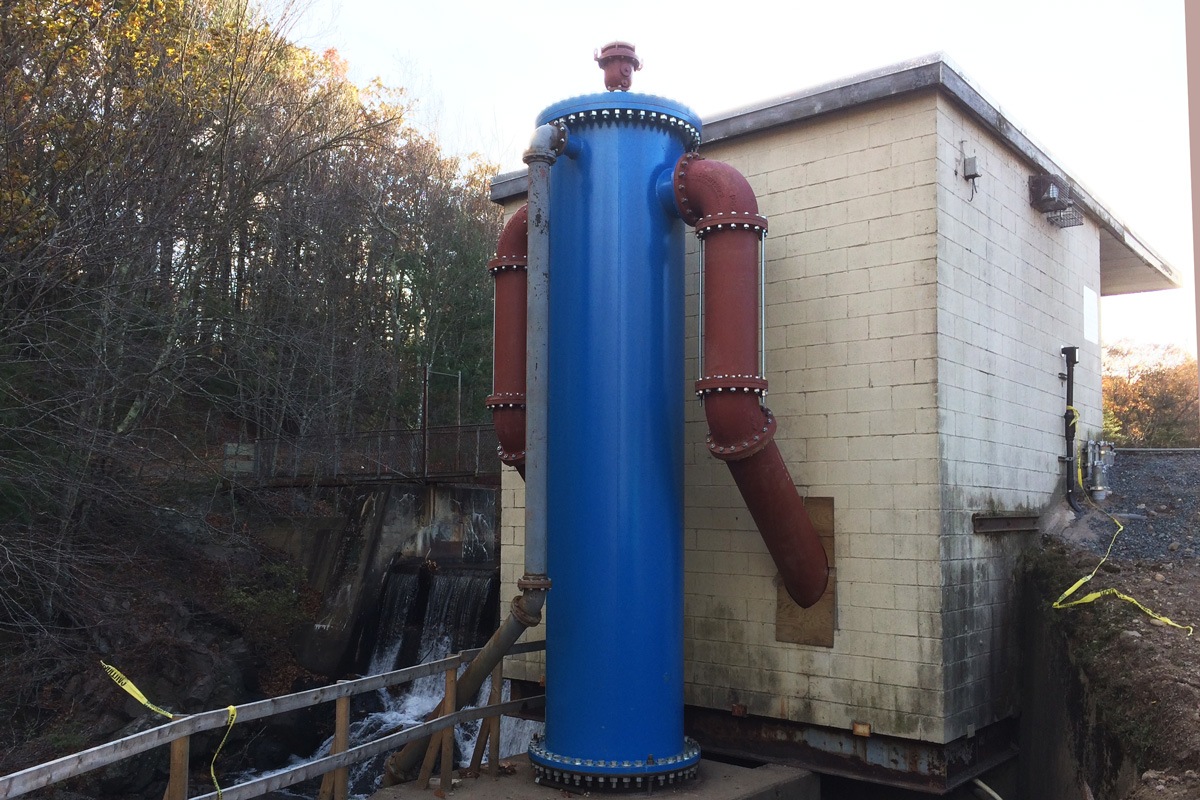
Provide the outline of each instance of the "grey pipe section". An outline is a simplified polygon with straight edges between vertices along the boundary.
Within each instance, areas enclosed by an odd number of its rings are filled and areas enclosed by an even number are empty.
[[[549,124],[536,129],[529,148],[523,157],[529,168],[528,215],[528,329],[527,340],[525,504],[525,573],[517,585],[523,592],[512,600],[510,613],[460,677],[456,687],[456,710],[472,700],[492,671],[525,631],[541,623],[541,613],[550,584],[546,571],[546,530],[548,395],[547,376],[549,333],[549,170],[566,146],[566,132]],[[405,780],[417,768],[429,745],[429,736],[410,743],[386,760],[383,786],[393,786]]]
[[[550,170],[559,153],[560,131],[556,126],[546,124],[537,129],[523,158],[529,169],[528,209],[527,326],[526,392],[527,398],[525,496],[525,579],[546,575],[546,530],[548,402],[547,376],[549,339],[549,236],[550,229],[549,186]]]

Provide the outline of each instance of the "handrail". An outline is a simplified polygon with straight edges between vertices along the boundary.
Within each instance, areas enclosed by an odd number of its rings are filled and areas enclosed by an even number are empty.
[[[496,449],[495,433],[491,424],[439,426],[424,429],[396,429],[291,437],[261,438],[254,441],[252,454],[237,449],[241,445],[227,444],[227,451],[233,447],[233,457],[227,456],[223,466],[229,480],[269,482],[304,480],[354,482],[380,479],[411,480],[500,474],[501,464]]]
[[[533,709],[544,705],[545,694],[509,701],[496,705],[466,709],[414,726],[365,744],[357,746],[337,755],[326,756],[281,772],[221,790],[220,797],[224,800],[247,800],[271,791],[276,791],[342,767],[357,763],[401,746],[411,741],[454,726],[459,723],[497,715]],[[214,791],[191,800],[216,800],[219,794]]]
[[[229,717],[227,708],[183,717],[135,734],[48,762],[0,777],[0,797],[16,797],[120,761],[193,734],[225,727]],[[474,648],[443,659],[402,669],[236,706],[238,722],[248,722],[367,692],[400,684],[453,669],[472,660],[480,650]],[[362,758],[372,757],[392,745],[396,746],[464,721],[506,713],[510,705],[520,711],[522,700],[456,712],[357,747],[340,754],[319,759],[274,775],[271,779],[286,777],[295,771],[328,762],[328,769],[311,772],[308,777],[357,762],[350,755],[384,742],[390,743]],[[539,651],[545,648],[545,642],[529,642],[516,645],[508,651],[507,656]],[[230,794],[241,786],[221,791],[222,795],[231,799],[254,797],[258,794]],[[285,783],[262,790],[269,791],[292,784]],[[257,784],[268,779],[260,779],[250,784]]]

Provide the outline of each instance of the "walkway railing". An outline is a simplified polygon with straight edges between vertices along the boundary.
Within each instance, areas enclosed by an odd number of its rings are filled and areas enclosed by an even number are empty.
[[[399,685],[444,671],[448,697],[453,698],[459,665],[469,662],[480,652],[477,648],[441,660],[378,675],[237,706],[236,725],[332,701],[336,703],[333,753],[282,771],[221,790],[222,800],[247,800],[326,774],[320,797],[347,798],[349,766],[399,748],[408,743],[452,728],[463,721],[490,719],[481,729],[471,767],[479,770],[485,740],[491,742],[490,767],[498,768],[499,717],[542,707],[545,695],[499,703],[500,664],[493,672],[491,702],[486,706],[453,712],[352,748],[348,748],[349,700],[354,695]],[[161,746],[170,746],[170,780],[163,800],[217,800],[217,791],[195,796],[187,794],[191,735],[225,727],[230,717],[227,708],[175,719],[161,726],[0,778],[0,797],[11,798],[70,779]],[[507,655],[544,650],[544,641],[515,645]],[[442,767],[442,787],[451,786],[452,758],[444,755]],[[429,781],[433,758],[429,757],[418,782],[422,789]],[[432,754],[439,741],[435,737],[429,748]]]
[[[226,444],[224,470],[226,477],[243,483],[274,484],[331,484],[389,480],[416,480],[462,478],[497,475],[500,471],[496,436],[491,424],[483,424],[289,438],[259,439],[252,445]]]

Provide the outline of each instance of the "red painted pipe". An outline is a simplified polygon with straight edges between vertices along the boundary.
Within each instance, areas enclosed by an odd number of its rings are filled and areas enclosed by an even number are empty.
[[[494,392],[484,403],[492,411],[494,427],[500,443],[499,454],[502,462],[516,468],[523,478],[525,461],[526,409],[527,266],[528,262],[527,206],[522,206],[507,223],[499,238],[495,257],[488,262],[488,269],[495,279],[493,386]]]
[[[726,462],[790,595],[801,607],[812,607],[824,592],[828,581],[828,560],[801,498],[773,439],[776,426],[772,413],[760,403],[768,387],[764,376],[758,374],[759,321],[758,248],[767,223],[759,213],[756,198],[746,179],[733,167],[689,153],[678,159],[673,178],[676,203],[682,216],[704,240],[704,373],[696,384],[697,394],[702,397],[710,430],[707,440],[710,453]]]

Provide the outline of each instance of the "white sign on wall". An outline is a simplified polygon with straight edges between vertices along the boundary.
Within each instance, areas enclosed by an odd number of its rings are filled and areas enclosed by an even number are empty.
[[[1083,286],[1083,333],[1086,340],[1091,343],[1098,344],[1100,335],[1099,314],[1099,299],[1097,293],[1089,287]]]

